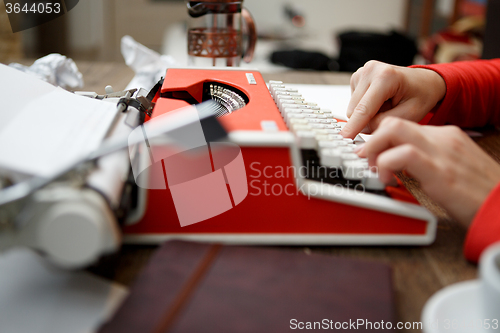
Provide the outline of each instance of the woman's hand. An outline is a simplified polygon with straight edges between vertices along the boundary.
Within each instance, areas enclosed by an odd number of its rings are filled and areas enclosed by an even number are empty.
[[[500,165],[496,162],[474,143],[462,130],[454,126],[422,126],[412,122],[393,117],[386,117],[372,137],[357,154],[368,157],[369,164],[378,168],[379,176],[383,182],[387,182],[391,179],[393,172],[404,170],[420,182],[422,190],[443,207],[457,220],[468,225],[490,192],[500,180]]]
[[[376,61],[369,61],[352,75],[350,83],[351,87],[351,98],[346,115],[350,118],[341,133],[344,137],[353,138],[361,131],[369,133],[377,129],[382,120],[390,115],[418,122],[443,98],[446,92],[446,85],[442,77],[432,70],[416,68],[409,68],[390,65]]]

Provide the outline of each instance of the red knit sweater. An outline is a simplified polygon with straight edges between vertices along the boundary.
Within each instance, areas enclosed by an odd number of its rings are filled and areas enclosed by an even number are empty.
[[[433,115],[428,124],[435,125],[452,124],[462,127],[480,127],[488,124],[500,126],[500,59],[486,60],[459,62],[454,63],[423,66],[412,66],[423,68],[432,69],[442,76],[446,83],[447,90],[445,97],[438,107],[433,111]],[[500,182],[491,192],[476,214],[470,227],[465,241],[464,250],[465,257],[470,261],[477,262],[482,251],[491,244],[500,240],[500,212],[496,209],[496,205],[500,205]]]

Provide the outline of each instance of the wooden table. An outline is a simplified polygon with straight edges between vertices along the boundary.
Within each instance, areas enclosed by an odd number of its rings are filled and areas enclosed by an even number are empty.
[[[397,309],[397,317],[399,321],[419,322],[422,308],[431,295],[443,287],[457,282],[476,278],[477,268],[465,260],[462,253],[462,247],[467,228],[462,226],[448,216],[444,210],[423,194],[417,182],[411,179],[402,177],[407,187],[421,203],[439,219],[436,241],[430,246],[421,247],[409,246],[369,247],[350,246],[312,247],[311,251],[352,258],[362,258],[387,263],[393,268],[393,277]],[[89,270],[99,275],[129,286],[154,251],[156,247],[124,245],[118,254],[103,259]],[[85,80],[84,89],[104,93],[104,86],[110,84],[117,90],[123,89],[132,78],[134,74],[126,65],[114,63],[84,63],[77,63]],[[281,73],[263,75],[265,80],[281,80],[287,83],[322,84],[349,84],[350,74],[339,73],[304,72],[292,71]],[[486,132],[485,136],[477,140],[478,144],[498,161],[500,161],[500,135],[495,131]],[[304,250],[304,248],[294,248],[298,250]]]

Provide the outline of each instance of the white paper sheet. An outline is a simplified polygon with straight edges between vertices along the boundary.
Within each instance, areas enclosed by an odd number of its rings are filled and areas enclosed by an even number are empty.
[[[1,98],[0,111],[0,133],[19,113],[30,101],[40,97],[56,89],[56,87],[46,82],[7,66],[0,64],[0,94]],[[6,144],[0,140],[0,145]]]
[[[50,266],[37,255],[26,249],[20,249],[0,254],[0,333],[86,333],[95,332],[100,325],[112,315],[128,293],[124,287],[111,283],[85,272],[63,271]]]
[[[346,111],[350,100],[351,94],[350,85],[324,85],[302,84],[291,84],[285,83],[287,88],[293,88],[298,90],[300,94],[304,97],[306,101],[317,103],[322,108],[331,110],[334,116],[338,119],[347,120]]]
[[[2,65],[0,71],[0,96],[6,99],[14,98],[23,102],[17,105],[11,101],[0,108],[0,120],[8,119],[7,125],[0,126],[0,168],[21,173],[48,177],[73,162],[77,158],[94,150],[99,146],[109,129],[115,117],[117,110],[116,105],[76,95],[59,88],[47,87],[45,82]]]

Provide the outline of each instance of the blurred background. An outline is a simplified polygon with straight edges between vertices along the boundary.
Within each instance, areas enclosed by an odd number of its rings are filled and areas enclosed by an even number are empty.
[[[294,51],[314,52],[328,58],[325,70],[349,70],[350,60],[361,52],[368,58],[386,57],[391,61],[390,56],[400,52],[391,45],[403,45],[408,48],[404,59],[410,58],[411,63],[440,62],[480,58],[483,54],[483,43],[488,41],[487,15],[495,10],[499,0],[462,0],[268,0],[267,0],[244,0],[244,6],[253,14],[259,37],[253,65],[260,69],[272,69],[289,67],[304,68],[288,60],[304,55],[293,53],[272,53],[278,51]],[[76,60],[97,61],[123,61],[120,50],[120,40],[125,35],[130,35],[137,41],[160,53],[172,55],[179,64],[183,66],[186,56],[186,22],[189,18],[184,0],[81,0],[76,7],[67,14],[43,25],[14,34],[10,29],[4,3],[0,0],[0,62],[6,63],[21,58],[35,59],[50,53],[61,53]],[[375,39],[377,45],[387,45],[383,56],[365,48]],[[411,42],[418,48],[412,57]],[[385,43],[380,43],[380,38],[386,38]],[[497,17],[500,10],[496,10]]]

